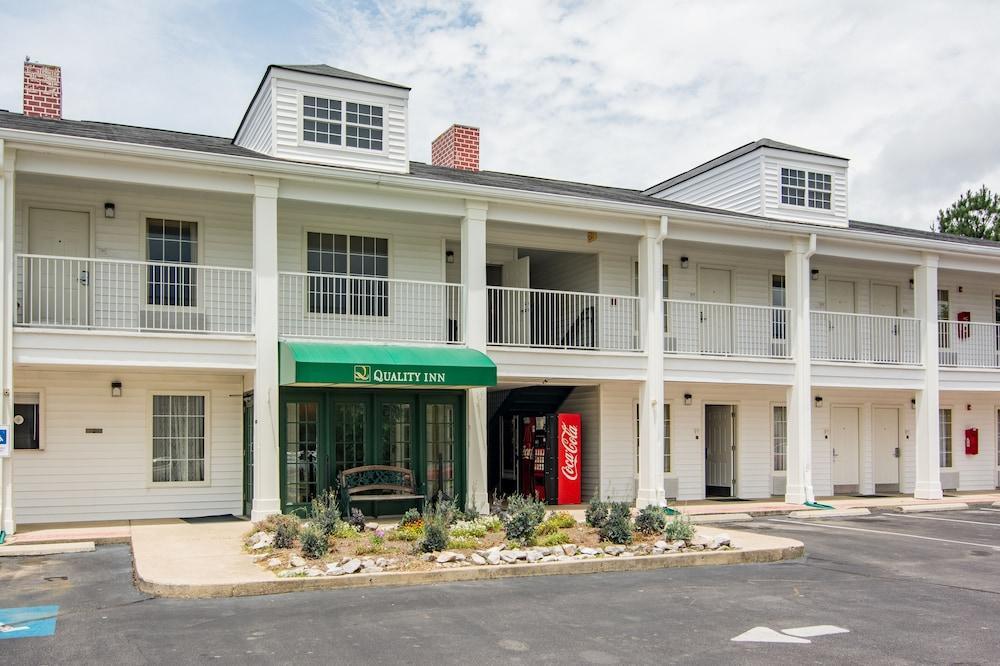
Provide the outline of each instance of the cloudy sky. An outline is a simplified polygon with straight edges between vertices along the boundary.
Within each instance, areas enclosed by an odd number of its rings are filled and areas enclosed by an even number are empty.
[[[412,86],[412,158],[428,161],[430,140],[452,121],[482,127],[482,168],[629,187],[643,188],[753,139],[769,137],[851,158],[850,206],[852,218],[923,228],[962,191],[985,183],[1000,190],[1000,88],[997,47],[1000,36],[1000,2],[847,1],[617,2],[452,1],[359,2],[320,0],[286,2],[199,0],[98,0],[57,2],[0,0],[0,107],[19,112],[23,57],[64,67],[65,116],[231,136],[267,64],[322,62]]]

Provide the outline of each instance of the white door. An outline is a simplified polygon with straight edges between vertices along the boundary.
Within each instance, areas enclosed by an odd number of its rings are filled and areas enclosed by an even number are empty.
[[[527,290],[530,286],[530,257],[523,257],[502,264],[501,286],[512,288],[512,290],[500,290],[502,295],[498,309],[502,319],[501,332],[501,344],[522,345],[530,344],[531,340],[530,330],[531,324],[531,294]]]
[[[705,409],[706,457],[706,495],[725,496],[733,496],[735,488],[734,470],[735,444],[735,405],[707,405]]]
[[[29,212],[28,253],[48,257],[66,257],[70,259],[46,258],[34,258],[25,263],[25,292],[29,297],[23,305],[22,317],[26,323],[63,325],[68,326],[89,324],[89,306],[90,264],[88,260],[90,244],[90,216],[84,212],[37,208],[31,208]]]
[[[856,360],[858,356],[858,331],[856,318],[848,316],[839,316],[835,314],[828,316],[828,344],[834,360]],[[827,301],[826,308],[828,312],[837,313],[856,313],[855,286],[854,282],[839,280],[827,280]]]
[[[859,409],[855,407],[832,407],[831,442],[833,462],[832,476],[835,493],[844,492],[856,492],[859,484]]]
[[[899,478],[899,410],[895,408],[873,408],[873,429],[874,479],[877,493],[880,486],[895,486],[885,490],[898,490]]]
[[[874,322],[871,339],[872,353],[871,359],[877,362],[898,362],[901,358],[901,346],[903,342],[899,328],[899,322],[892,320],[883,320],[879,319]],[[871,314],[894,317],[898,315],[898,302],[897,287],[893,285],[873,284],[871,288]]]
[[[731,303],[732,292],[731,271],[723,269],[700,268],[698,289],[700,337],[701,343],[701,353],[712,354],[732,354],[732,313],[727,304]]]

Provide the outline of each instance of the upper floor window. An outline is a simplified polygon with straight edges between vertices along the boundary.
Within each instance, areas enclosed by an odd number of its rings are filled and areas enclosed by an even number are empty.
[[[937,293],[937,300],[938,318],[939,322],[946,322],[950,321],[950,297],[948,289],[939,289]],[[944,348],[950,347],[950,325],[946,323],[939,324],[939,347]]]
[[[333,145],[344,145],[350,147],[376,151],[383,150],[383,107],[311,96],[303,96],[303,116],[302,137],[303,141]]]
[[[147,305],[193,307],[197,305],[197,270],[193,265],[198,263],[198,222],[157,218],[146,218],[147,259],[160,265],[147,265]]]
[[[832,177],[826,174],[791,168],[781,168],[781,203],[791,205],[830,210],[831,207]]]
[[[382,278],[388,278],[388,239],[367,236],[311,232],[307,232],[307,272],[314,274],[329,274],[331,277],[321,276],[310,277],[308,299],[310,313],[325,313],[388,316],[389,284]]]
[[[783,340],[787,339],[788,324],[788,311],[783,309],[787,306],[785,276],[781,274],[773,274],[771,277],[771,305],[775,308],[783,308],[772,310],[772,337],[776,340]]]

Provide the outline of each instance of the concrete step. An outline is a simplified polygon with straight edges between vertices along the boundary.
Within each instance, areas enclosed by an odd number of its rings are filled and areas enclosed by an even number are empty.
[[[969,505],[965,503],[943,503],[941,504],[913,505],[903,505],[896,508],[898,512],[909,514],[912,513],[965,510],[969,509]]]
[[[0,546],[0,557],[31,556],[51,555],[69,553],[90,552],[95,550],[95,545],[93,541],[75,542],[38,544],[4,545]]]
[[[789,517],[799,519],[821,519],[870,515],[870,509],[861,507],[859,508],[848,508],[827,510],[821,509],[815,509],[796,511],[790,512]]]
[[[754,519],[749,513],[723,513],[721,514],[697,514],[689,516],[692,523],[699,524],[714,524],[721,523],[748,522]]]

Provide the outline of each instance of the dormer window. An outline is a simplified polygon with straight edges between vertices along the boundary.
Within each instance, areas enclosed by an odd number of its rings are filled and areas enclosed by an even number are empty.
[[[831,206],[832,177],[828,174],[807,171],[798,169],[781,168],[781,203],[796,206],[807,206],[813,208],[830,210]]]
[[[311,96],[303,96],[303,112],[302,141],[378,151],[383,150],[383,107],[378,106]]]

